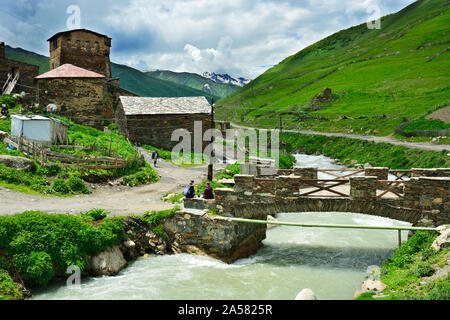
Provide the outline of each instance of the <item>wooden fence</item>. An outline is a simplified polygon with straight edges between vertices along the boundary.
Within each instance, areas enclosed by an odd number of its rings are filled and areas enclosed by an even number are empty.
[[[141,154],[140,156],[136,150],[133,159],[126,159],[118,156],[118,148],[114,151],[109,148],[93,144],[88,146],[70,145],[58,145],[57,148],[62,149],[77,149],[91,152],[95,152],[95,155],[78,155],[62,153],[50,150],[51,149],[40,144],[21,137],[17,142],[7,138],[3,141],[14,147],[29,157],[37,161],[43,166],[54,166],[70,168],[77,168],[91,170],[105,170],[120,169],[128,167],[134,164],[142,165],[145,160]],[[109,156],[103,156],[102,154],[114,155],[113,157]]]

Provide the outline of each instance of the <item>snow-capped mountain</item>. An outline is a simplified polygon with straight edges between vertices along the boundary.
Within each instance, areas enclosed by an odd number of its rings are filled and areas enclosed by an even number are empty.
[[[228,84],[230,83],[238,86],[243,87],[248,84],[251,80],[250,79],[242,78],[244,77],[235,78],[227,74],[217,74],[213,72],[205,72],[204,74],[203,72],[203,77],[210,79],[218,83],[223,83]]]

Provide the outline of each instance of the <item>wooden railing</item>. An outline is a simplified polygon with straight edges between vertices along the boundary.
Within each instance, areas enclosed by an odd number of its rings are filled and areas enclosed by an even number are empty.
[[[276,189],[276,181],[275,179],[265,178],[255,178],[254,181],[254,187],[253,189],[255,193],[260,194],[268,194],[275,195]]]
[[[410,178],[412,174],[412,170],[391,170],[388,172],[396,177],[396,181],[401,180],[405,180],[402,178]]]
[[[388,194],[390,193],[394,195],[398,198],[402,199],[404,196],[398,189],[403,183],[403,181],[399,181],[381,180],[377,180],[378,188],[376,189],[381,190],[383,190],[381,194],[377,195],[377,198],[382,198]]]
[[[319,169],[318,172],[333,176],[336,177],[332,180],[340,180],[346,178],[350,178],[348,177],[354,176],[360,173],[364,173],[366,171],[363,169],[358,170],[352,169]],[[347,172],[351,172],[343,175],[341,175],[335,174],[338,172],[343,173]]]
[[[339,186],[349,184],[350,181],[347,179],[303,179],[299,182],[308,185],[316,189],[306,191],[305,193],[301,193],[300,196],[308,196],[331,197],[336,197],[336,195],[341,197],[347,197],[350,195],[334,189]],[[335,194],[335,195],[312,195],[322,191],[326,191]]]

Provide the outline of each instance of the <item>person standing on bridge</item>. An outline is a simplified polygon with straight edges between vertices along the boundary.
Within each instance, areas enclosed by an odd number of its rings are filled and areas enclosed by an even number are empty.
[[[157,161],[159,157],[159,154],[157,149],[156,148],[152,154],[152,158],[154,161],[154,165],[156,168]]]

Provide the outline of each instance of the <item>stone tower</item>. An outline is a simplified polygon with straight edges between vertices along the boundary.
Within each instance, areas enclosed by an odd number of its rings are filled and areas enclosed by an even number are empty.
[[[108,79],[112,78],[110,59],[111,38],[101,34],[85,29],[80,29],[62,32],[56,34],[48,40],[50,45],[50,71],[65,64],[71,64],[103,75]]]
[[[4,42],[0,42],[0,58],[5,58],[5,44]]]

